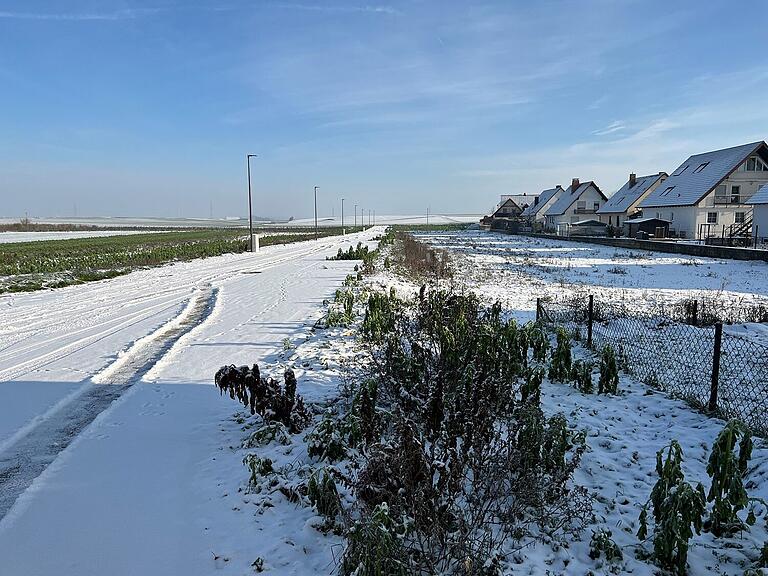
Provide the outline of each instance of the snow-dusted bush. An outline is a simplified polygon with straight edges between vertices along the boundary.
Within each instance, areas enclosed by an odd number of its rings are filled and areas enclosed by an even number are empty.
[[[571,339],[567,331],[563,327],[558,327],[556,331],[556,347],[552,354],[549,371],[549,379],[563,382],[568,380],[571,374],[572,360],[572,354]]]
[[[687,557],[690,540],[694,533],[701,534],[706,504],[704,490],[701,482],[694,488],[685,480],[681,465],[683,457],[682,450],[677,441],[672,441],[669,446],[656,452],[656,469],[659,479],[652,490],[649,502],[645,504],[640,515],[638,537],[644,541],[648,535],[648,504],[652,504],[654,521],[653,541],[654,547],[653,558],[661,567],[672,571],[679,576],[685,576],[687,569]]]
[[[307,496],[312,504],[320,514],[330,521],[334,521],[341,510],[341,504],[339,494],[333,477],[326,468],[322,470],[315,470],[310,477],[307,486]]]
[[[275,380],[261,378],[259,366],[255,364],[250,368],[246,366],[237,367],[233,365],[224,366],[218,370],[215,376],[215,383],[221,394],[227,393],[232,399],[236,399],[250,410],[251,414],[258,414],[267,422],[281,422],[293,433],[301,432],[312,419],[305,406],[302,398],[296,394],[296,380],[294,372],[288,368],[284,373],[285,384],[282,388]]]
[[[594,388],[592,379],[593,363],[588,361],[577,360],[572,363],[571,379],[580,391],[586,394],[591,394]]]
[[[347,537],[347,545],[340,563],[340,575],[345,576],[408,576],[413,573],[408,569],[408,560],[402,544],[401,536],[397,530],[397,524],[391,516],[387,504],[381,504],[355,522],[348,532]]]
[[[606,345],[602,348],[600,367],[600,375],[598,383],[598,394],[617,394],[619,381],[618,366],[615,353],[613,349],[610,345]]]

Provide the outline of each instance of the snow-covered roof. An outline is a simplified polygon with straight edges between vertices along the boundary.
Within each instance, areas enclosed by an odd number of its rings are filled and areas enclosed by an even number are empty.
[[[640,203],[640,207],[691,206],[696,204],[716,187],[752,154],[760,150],[762,155],[768,159],[768,148],[763,140],[739,146],[691,156],[672,173],[662,184]]]
[[[542,209],[544,205],[552,199],[558,192],[562,192],[563,190],[559,185],[554,188],[545,190],[538,195],[539,198],[538,203],[529,205],[530,206],[523,211],[522,216],[534,216]]]
[[[628,180],[623,187],[610,197],[606,203],[596,213],[603,214],[624,213],[648,191],[659,179],[668,176],[663,172],[646,176],[637,177],[634,185],[630,187],[630,181]]]
[[[584,220],[576,222],[571,224],[573,226],[602,226],[607,227],[607,224],[593,219],[587,219],[589,220]]]
[[[546,216],[560,215],[564,214],[573,203],[579,199],[582,194],[588,190],[590,186],[595,186],[594,187],[604,199],[605,196],[596,184],[592,181],[587,181],[579,184],[575,191],[571,189],[574,186],[570,186],[564,192],[545,213]]]
[[[658,221],[667,223],[671,223],[671,221],[665,219],[653,217],[642,217],[644,218],[629,219],[625,220],[624,224],[637,224],[646,222],[651,221]]]
[[[768,204],[768,183],[760,188],[758,190],[750,199],[745,202],[748,204]]]

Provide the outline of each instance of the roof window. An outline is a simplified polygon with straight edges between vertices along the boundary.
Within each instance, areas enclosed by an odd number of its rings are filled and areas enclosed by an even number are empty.
[[[701,164],[694,170],[694,173],[699,173],[701,172],[708,166],[709,162],[705,162]]]
[[[667,196],[675,187],[676,186],[671,186],[669,187],[668,187],[659,195],[663,196]]]

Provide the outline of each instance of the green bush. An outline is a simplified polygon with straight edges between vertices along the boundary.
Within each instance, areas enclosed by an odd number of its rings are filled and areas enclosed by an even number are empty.
[[[593,382],[592,380],[593,362],[578,360],[572,364],[571,380],[576,384],[577,389],[586,394],[591,394],[594,390]]]
[[[600,375],[598,385],[598,394],[617,394],[619,381],[618,369],[615,352],[610,345],[605,345],[602,350],[600,366]]]
[[[556,336],[557,344],[550,361],[549,376],[551,380],[564,382],[568,380],[571,375],[572,359],[571,339],[566,330],[559,326],[556,331]]]
[[[412,573],[408,570],[407,556],[401,542],[401,538],[394,521],[390,516],[388,507],[385,502],[375,507],[371,513],[366,515],[355,523],[347,535],[347,545],[341,561],[340,572],[341,576],[407,576]]]
[[[341,502],[335,481],[326,468],[321,471],[315,470],[310,476],[307,487],[307,495],[310,501],[320,514],[331,521],[335,520],[341,509]]]

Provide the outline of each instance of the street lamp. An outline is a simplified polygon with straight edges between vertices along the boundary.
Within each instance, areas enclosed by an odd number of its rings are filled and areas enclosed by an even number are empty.
[[[356,203],[354,206],[354,226],[356,230],[357,224],[357,209],[358,205]]]
[[[342,235],[344,232],[344,198],[341,198],[341,221]]]
[[[318,237],[318,232],[317,209],[317,194],[318,186],[314,186],[314,209],[315,231],[315,238],[317,241]]]
[[[250,159],[258,156],[255,154],[247,154],[247,167],[248,189],[249,220],[249,234],[250,232],[249,241],[250,251],[254,252],[253,232],[252,209],[252,199],[251,178]]]

